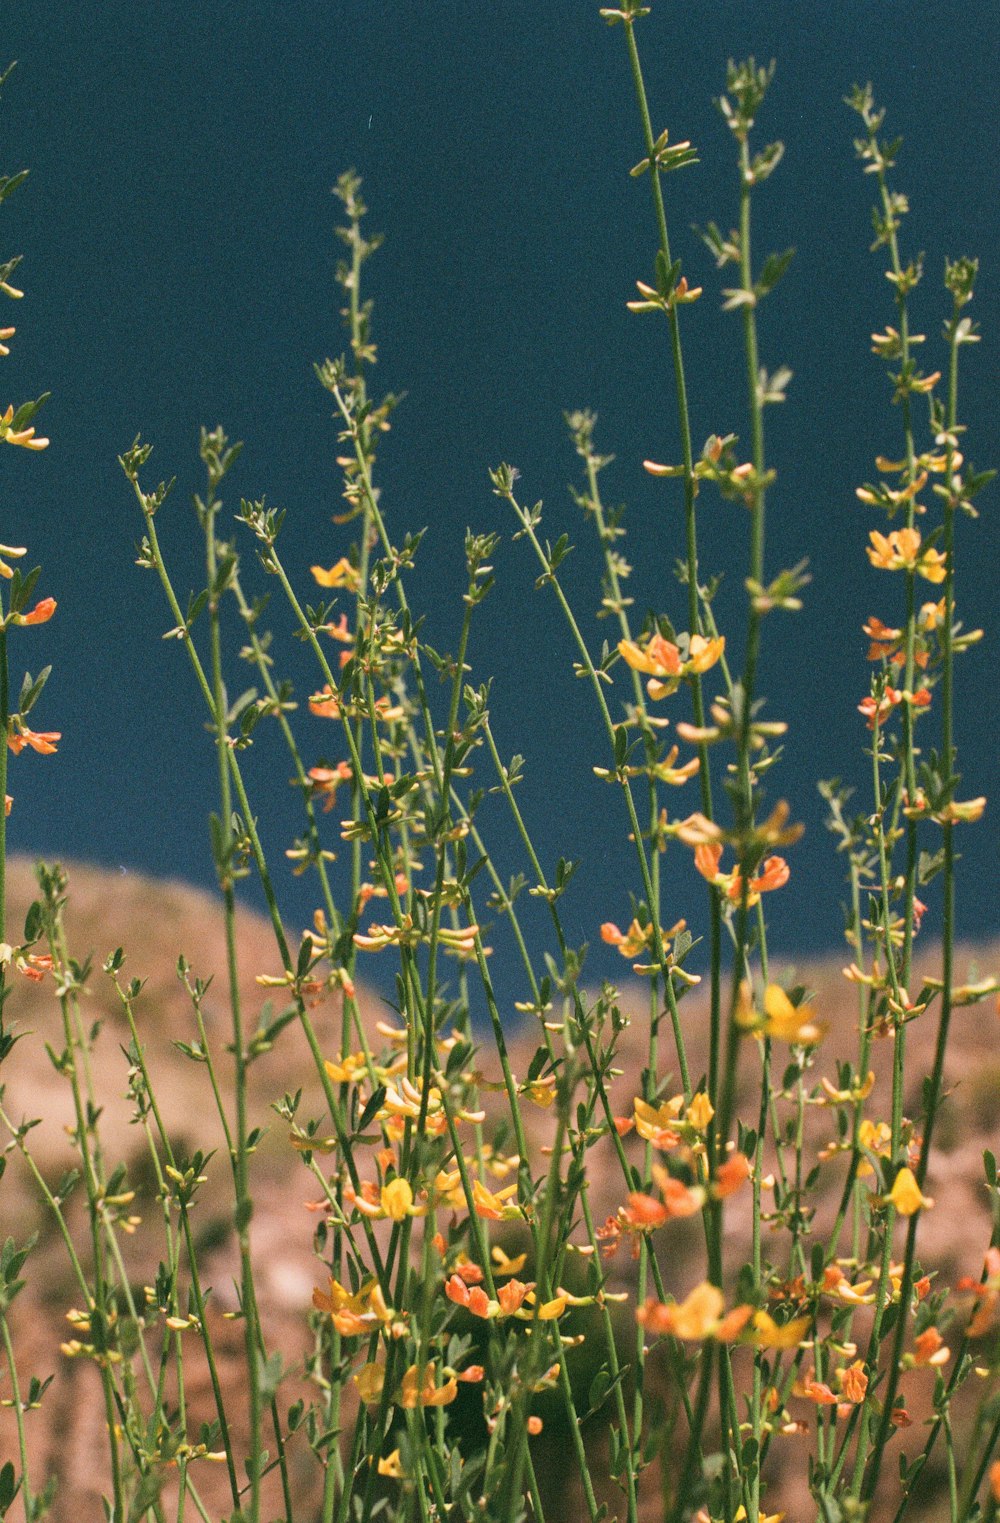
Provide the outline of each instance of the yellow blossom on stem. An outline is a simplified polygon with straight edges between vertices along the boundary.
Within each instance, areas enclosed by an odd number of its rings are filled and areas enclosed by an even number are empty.
[[[397,1223],[402,1222],[407,1216],[423,1214],[421,1208],[415,1208],[412,1189],[406,1178],[396,1177],[381,1188],[381,1206],[385,1216]]]
[[[15,417],[15,410],[12,403],[0,418],[0,437],[10,444],[16,445],[37,451],[46,449],[50,442],[48,438],[40,437],[35,438],[35,430],[33,426],[14,431],[10,429]],[[0,281],[0,290],[5,288]]]
[[[418,1407],[435,1407],[448,1405],[456,1399],[458,1392],[456,1378],[452,1377],[441,1386],[436,1385],[436,1364],[432,1362],[421,1368],[413,1364],[403,1375],[397,1398],[398,1405],[405,1410],[412,1410]]]
[[[13,569],[5,562],[4,557],[10,557],[15,559],[23,557],[27,552],[26,547],[13,547],[0,545],[0,577],[10,580],[13,576]]]
[[[495,1245],[491,1247],[491,1256],[494,1278],[501,1277],[515,1276],[524,1268],[527,1261],[527,1253],[522,1253],[512,1258],[508,1256],[500,1246]]]
[[[334,1326],[341,1335],[347,1337],[367,1335],[392,1322],[394,1314],[386,1305],[381,1289],[375,1280],[368,1281],[356,1293],[349,1292],[336,1278],[330,1277],[328,1294],[315,1287],[312,1294],[312,1303],[315,1309],[329,1315]]]
[[[753,1314],[745,1340],[757,1348],[778,1349],[794,1349],[802,1340],[806,1334],[810,1323],[809,1317],[798,1317],[784,1324],[778,1324],[765,1310],[759,1310]]]
[[[642,645],[628,639],[618,642],[618,652],[632,669],[648,675],[650,679],[646,687],[651,699],[656,700],[667,696],[676,690],[682,678],[707,671],[721,658],[725,645],[725,638],[720,636],[710,640],[698,634],[690,635],[688,660],[682,658],[679,646],[657,633],[652,636]]]
[[[822,1039],[826,1028],[815,1020],[808,1002],[796,1007],[779,985],[770,984],[765,988],[763,1017],[755,1010],[749,990],[745,985],[741,986],[735,1018],[738,1025],[768,1037],[784,1041],[794,1045],[814,1045]]]
[[[676,1128],[683,1106],[683,1096],[677,1096],[655,1108],[639,1097],[634,1098],[634,1118],[635,1128],[639,1135],[662,1151],[675,1147],[680,1140],[680,1134]]]
[[[344,587],[351,591],[357,590],[360,585],[359,573],[346,557],[343,557],[327,570],[317,564],[309,568],[318,585],[326,589]]]
[[[516,1195],[517,1187],[515,1183],[495,1193],[489,1191],[478,1179],[473,1179],[472,1184],[474,1205],[478,1216],[488,1220],[503,1220],[520,1217],[522,1213],[521,1208],[510,1198]]]
[[[877,531],[869,531],[870,544],[866,552],[871,564],[877,568],[891,570],[901,569],[916,573],[932,583],[944,582],[946,574],[946,557],[944,553],[929,547],[921,551],[921,535],[916,529],[904,528],[884,535]]]
[[[389,1455],[378,1459],[377,1469],[379,1475],[395,1479],[402,1479],[405,1475],[402,1465],[398,1447]]]
[[[383,1365],[376,1362],[366,1363],[353,1377],[360,1399],[367,1404],[373,1404],[378,1402],[383,1389],[385,1369]]]
[[[338,1062],[326,1061],[324,1065],[328,1077],[335,1083],[356,1083],[363,1079],[367,1073],[366,1060],[363,1051],[348,1055]]]
[[[686,1111],[686,1121],[697,1131],[705,1131],[715,1114],[714,1108],[707,1094],[703,1091],[699,1091],[693,1098]]]
[[[973,823],[982,818],[987,801],[984,795],[974,799],[962,802],[952,801],[933,814],[932,818],[939,824]]]
[[[893,1205],[899,1215],[909,1217],[922,1209],[929,1209],[934,1205],[934,1201],[922,1194],[914,1174],[909,1167],[903,1166],[896,1175],[892,1188],[885,1198],[886,1203]]]

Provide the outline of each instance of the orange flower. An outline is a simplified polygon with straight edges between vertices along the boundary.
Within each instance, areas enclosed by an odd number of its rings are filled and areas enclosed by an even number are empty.
[[[54,754],[57,748],[56,743],[61,740],[61,732],[34,732],[18,720],[20,728],[8,736],[8,746],[17,756],[27,745],[38,754]]]
[[[750,1177],[751,1167],[748,1159],[741,1152],[734,1152],[717,1169],[714,1182],[713,1193],[717,1199],[727,1198],[735,1193]]]
[[[898,628],[890,628],[873,614],[863,626],[863,632],[869,636],[870,642],[868,653],[868,660],[889,659],[897,662],[902,654],[900,647],[903,639],[903,631]]]
[[[871,695],[865,698],[857,705],[858,710],[866,719],[869,730],[873,730],[876,722],[883,724],[891,712],[893,707],[901,701],[901,692],[887,685],[878,701]]]
[[[1000,1249],[992,1247],[987,1250],[984,1266],[984,1278],[980,1282],[966,1275],[958,1281],[956,1289],[960,1291],[971,1291],[980,1301],[970,1321],[967,1331],[969,1337],[981,1337],[991,1329],[1000,1296]]]
[[[660,1303],[651,1298],[637,1312],[637,1321],[652,1334],[667,1334],[689,1341],[698,1341],[710,1336],[724,1342],[734,1338],[753,1312],[750,1306],[735,1307],[729,1314],[723,1315],[724,1301],[721,1290],[704,1281],[692,1290],[682,1303]]]
[[[319,717],[336,718],[340,717],[341,710],[338,696],[334,694],[329,684],[325,684],[322,690],[310,696],[308,703],[310,712]]]
[[[53,597],[46,597],[38,602],[34,608],[27,614],[14,614],[13,621],[16,625],[30,626],[39,624],[49,621],[58,607],[56,601]]]
[[[307,775],[313,790],[323,801],[324,812],[329,812],[334,806],[339,785],[352,779],[353,771],[351,764],[344,759],[332,767],[316,767],[310,768]]]
[[[481,1284],[484,1278],[483,1270],[471,1260],[461,1258],[455,1265],[454,1274],[460,1278],[467,1286],[471,1286]]]
[[[628,1197],[628,1204],[623,1213],[629,1226],[640,1230],[658,1228],[669,1219],[669,1213],[665,1205],[650,1195],[640,1192],[631,1192]]]
[[[448,1299],[468,1310],[472,1315],[485,1319],[491,1315],[491,1302],[482,1287],[477,1285],[470,1289],[463,1279],[457,1274],[453,1274],[446,1283],[445,1292]]]
[[[675,1129],[683,1106],[683,1096],[677,1096],[655,1108],[639,1097],[634,1098],[634,1122],[638,1135],[662,1151],[666,1151],[676,1146],[680,1140],[680,1133]]]
[[[950,1352],[937,1328],[932,1326],[928,1328],[914,1339],[914,1346],[912,1360],[915,1367],[940,1366],[947,1362]]]
[[[602,940],[607,944],[615,946],[623,957],[634,958],[645,951],[651,940],[652,926],[642,927],[637,919],[633,919],[627,931],[623,933],[614,923],[608,922],[601,924],[600,931]]]
[[[674,1177],[661,1165],[655,1164],[651,1170],[661,1196],[660,1202],[645,1192],[630,1192],[627,1206],[622,1209],[622,1216],[627,1225],[634,1230],[642,1231],[655,1229],[673,1217],[686,1217],[694,1214],[704,1206],[705,1192],[701,1187],[690,1188]]]
[[[738,867],[724,873],[720,869],[722,845],[717,842],[704,841],[695,846],[694,860],[696,869],[708,881],[724,891],[731,903],[742,904],[745,891],[747,908],[751,908],[758,903],[761,894],[784,886],[789,880],[790,870],[785,859],[777,854],[766,858],[758,875],[749,880],[744,891],[744,881]]]
[[[870,545],[866,551],[871,564],[876,568],[892,570],[902,569],[917,573],[932,583],[944,582],[946,571],[946,555],[930,547],[921,551],[921,535],[916,529],[904,528],[886,536],[874,530],[869,533]]]
[[[842,1399],[848,1403],[857,1404],[864,1400],[868,1385],[868,1377],[861,1360],[855,1360],[851,1365],[839,1372]]]
[[[793,1388],[793,1394],[812,1401],[818,1405],[837,1405],[838,1398],[827,1384],[817,1381],[813,1378],[814,1372],[811,1371],[809,1375],[803,1379],[796,1382]]]
[[[658,634],[654,634],[643,647],[630,640],[619,641],[618,651],[632,669],[649,675],[652,679],[648,685],[649,697],[658,698],[671,694],[678,686],[683,670],[683,664],[678,646]]]
[[[498,1303],[503,1314],[508,1316],[512,1315],[521,1308],[530,1287],[516,1278],[512,1278],[503,1286],[498,1289],[497,1293]]]
[[[1000,1503],[1000,1461],[996,1461],[989,1467],[989,1482],[991,1495],[994,1501]]]
[[[642,646],[631,640],[619,641],[618,651],[632,669],[650,675],[647,688],[650,698],[657,700],[674,692],[683,677],[704,673],[717,663],[723,653],[725,641],[722,636],[709,640],[698,634],[690,635],[688,660],[683,660],[678,646],[657,633]]]

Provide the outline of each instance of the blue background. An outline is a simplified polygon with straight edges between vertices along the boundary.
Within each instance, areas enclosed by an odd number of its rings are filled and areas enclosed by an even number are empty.
[[[566,491],[578,473],[561,414],[584,405],[599,412],[598,447],[618,457],[602,478],[607,502],[626,501],[635,613],[669,611],[683,628],[683,595],[669,571],[681,547],[680,489],[645,477],[641,458],[679,459],[664,325],[626,312],[635,279],[650,276],[655,245],[647,182],[627,175],[643,150],[621,29],[607,29],[590,2],[248,4],[195,7],[109,0],[88,8],[43,0],[8,15],[3,48],[21,64],[3,93],[1,168],[33,172],[2,212],[2,255],[22,251],[16,346],[3,374],[14,400],[54,391],[41,420],[53,444],[43,456],[4,452],[3,539],[28,545],[60,607],[55,622],[15,643],[13,660],[56,667],[34,724],[64,731],[59,758],[14,761],[12,847],[211,882],[205,815],[214,804],[212,753],[182,648],[159,637],[171,622],[155,578],[133,564],[141,524],[115,456],[140,432],[157,447],[150,471],[179,480],[159,525],[181,593],[200,583],[198,539],[189,495],[201,486],[196,429],[219,422],[247,447],[227,491],[289,509],[284,554],[308,591],[308,564],[342,554],[334,425],[311,363],[341,351],[331,184],[354,165],[385,246],[367,268],[380,358],[374,385],[408,393],[380,458],[383,505],[396,532],[428,527],[410,597],[439,649],[458,637],[464,528],[503,530],[496,588],[476,623],[471,656],[477,681],[495,673],[491,710],[503,751],[529,758],[520,800],[548,865],[561,852],[585,861],[565,906],[571,940],[592,943],[592,972],[622,967],[595,942],[601,920],[627,921],[631,868],[620,801],[590,771],[607,753],[551,597],[532,591],[536,568],[490,489],[486,469],[504,459],[520,468],[524,500],[544,499],[550,538],[567,529],[577,547],[565,581],[595,643],[599,568],[589,532]],[[912,197],[903,250],[926,252],[926,277],[913,302],[925,369],[940,364],[944,254],[983,255],[974,315],[985,340],[965,353],[960,406],[976,465],[994,463],[998,296],[996,10],[992,0],[965,3],[655,3],[639,34],[655,128],[695,141],[702,163],[665,181],[674,250],[706,295],[683,321],[696,446],[712,431],[746,433],[739,318],[719,313],[720,276],[690,224],[735,220],[734,146],[715,108],[728,56],[778,60],[756,141],[785,140],[786,159],[754,200],[756,255],[796,245],[791,272],[761,311],[762,363],[795,371],[787,404],[768,410],[769,456],[780,476],[769,500],[768,572],[810,558],[805,613],[766,621],[762,689],[792,729],[771,797],[788,796],[808,833],[792,854],[793,883],[769,905],[777,945],[796,953],[840,946],[841,863],[823,826],[815,778],[840,774],[867,800],[866,731],[855,707],[869,685],[863,619],[898,611],[903,586],[866,566],[867,529],[884,526],[854,500],[877,452],[900,453],[899,419],[868,336],[895,319],[881,256],[869,253],[872,190],[851,149],[857,121],[841,98],[868,77],[905,145],[894,183]],[[988,637],[959,667],[960,796],[997,792],[996,493],[981,498],[981,522],[959,524],[960,616]],[[300,823],[286,757],[263,742],[249,758],[256,801],[292,925],[308,922],[313,892],[280,859]],[[727,572],[719,616],[738,651],[747,524],[742,508],[701,494],[702,573]],[[997,809],[964,835],[959,924],[969,938],[996,932]],[[685,854],[674,853],[666,915],[704,912]],[[482,817],[507,873],[523,866],[500,810]],[[328,722],[304,718],[306,762],[337,755]],[[498,931],[496,970],[506,1000],[524,994]],[[288,657],[302,699],[317,683],[294,643]],[[673,807],[696,808],[696,784]]]

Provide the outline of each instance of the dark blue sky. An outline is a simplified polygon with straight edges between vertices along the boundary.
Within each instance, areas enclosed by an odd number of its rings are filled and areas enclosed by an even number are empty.
[[[618,458],[602,479],[610,502],[627,501],[636,606],[682,615],[682,595],[668,572],[679,549],[679,495],[643,476],[640,459],[678,456],[663,328],[626,312],[635,278],[650,276],[654,241],[646,183],[627,176],[642,149],[621,32],[607,29],[588,0],[501,4],[228,3],[205,7],[113,0],[88,8],[41,0],[7,15],[3,53],[21,62],[2,100],[2,170],[32,167],[29,184],[2,208],[3,253],[24,252],[17,340],[4,374],[15,401],[50,388],[44,456],[5,451],[4,540],[28,543],[60,608],[56,621],[16,645],[14,659],[56,666],[36,724],[65,732],[60,757],[15,762],[13,846],[208,882],[212,758],[182,650],[159,637],[170,622],[154,578],[133,565],[138,515],[115,456],[139,432],[156,445],[156,473],[179,478],[160,528],[183,592],[199,577],[191,492],[201,486],[196,429],[219,422],[247,445],[228,497],[261,496],[290,511],[284,551],[308,584],[308,564],[342,554],[333,426],[311,362],[340,351],[331,186],[342,168],[357,167],[384,249],[370,266],[381,388],[408,392],[381,458],[384,505],[396,529],[428,527],[411,596],[435,645],[447,648],[458,630],[464,527],[503,529],[497,585],[474,635],[475,677],[495,676],[492,710],[504,751],[528,756],[522,803],[550,863],[560,851],[586,860],[566,909],[573,940],[594,942],[600,920],[627,918],[625,824],[612,793],[591,777],[604,748],[550,599],[531,591],[536,570],[490,491],[486,470],[503,458],[520,467],[525,499],[544,498],[551,538],[566,528],[577,546],[566,579],[595,639],[598,565],[566,485],[577,476],[561,413],[585,405],[599,411],[598,445]],[[914,303],[930,369],[945,304],[939,282],[945,254],[980,253],[980,346],[966,350],[962,408],[976,464],[995,463],[998,289],[996,11],[993,0],[954,5],[865,0],[819,8],[797,0],[655,3],[640,35],[655,126],[698,145],[702,164],[666,181],[675,253],[706,294],[684,325],[696,441],[713,431],[746,434],[738,321],[717,311],[720,279],[690,223],[732,223],[737,198],[731,141],[714,107],[729,55],[778,60],[758,139],[786,141],[785,162],[755,200],[755,249],[798,248],[789,276],[761,312],[762,361],[796,372],[787,405],[769,410],[769,455],[781,474],[770,501],[769,571],[809,557],[814,580],[795,624],[768,623],[763,688],[791,728],[778,794],[809,827],[772,920],[789,951],[839,946],[841,875],[815,793],[815,778],[838,774],[865,787],[864,725],[854,710],[869,681],[860,624],[901,590],[864,563],[869,518],[853,499],[877,452],[899,452],[899,423],[867,335],[894,318],[880,259],[868,252],[872,187],[853,158],[854,119],[841,97],[869,77],[905,144],[896,181],[912,198],[904,246],[925,251],[927,275]],[[977,525],[960,525],[961,615],[989,638],[960,664],[962,795],[997,792],[996,495]],[[961,924],[970,937],[994,932],[999,805],[963,842]],[[721,617],[741,617],[746,518],[703,493],[702,568],[728,572]],[[276,866],[299,821],[284,757],[262,746],[251,767]],[[289,879],[289,918],[305,923],[312,896]],[[702,908],[685,874],[670,909]],[[315,754],[330,746],[330,730],[313,720]],[[294,648],[302,697],[314,681]],[[498,814],[500,855],[512,844]]]

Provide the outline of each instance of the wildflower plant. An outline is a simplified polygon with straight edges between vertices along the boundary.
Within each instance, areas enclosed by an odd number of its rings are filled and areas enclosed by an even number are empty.
[[[774,1522],[797,1475],[796,1514],[834,1522],[906,1515],[927,1462],[944,1451],[950,1523],[997,1515],[998,1167],[985,1156],[995,1232],[962,1282],[942,1285],[920,1257],[920,1222],[944,1207],[930,1149],[943,1105],[953,1011],[996,995],[995,979],[957,981],[954,838],[981,816],[985,801],[958,790],[954,661],[980,636],[957,618],[956,528],[992,475],[969,464],[958,389],[977,262],[947,262],[941,368],[926,370],[909,300],[924,271],[904,250],[906,202],[870,87],[854,90],[858,156],[876,191],[873,249],[884,262],[892,321],[871,340],[896,405],[874,481],[856,491],[878,526],[856,540],[884,579],[884,599],[864,626],[872,681],[858,702],[864,805],[856,818],[839,781],[820,783],[849,879],[848,978],[858,995],[856,1053],[827,1061],[828,1015],[804,986],[777,978],[768,936],[768,897],[794,882],[795,812],[777,784],[787,719],[765,701],[766,660],[804,604],[806,567],[769,564],[766,509],[779,475],[768,449],[767,413],[788,395],[790,370],[760,349],[758,308],[774,297],[792,253],[755,254],[756,190],[781,168],[782,146],[759,139],[774,67],[730,62],[718,106],[734,146],[736,227],[705,222],[706,273],[684,273],[669,238],[669,176],[698,164],[696,148],[654,125],[638,50],[645,7],[632,0],[599,13],[622,36],[639,112],[633,173],[651,192],[652,273],[636,281],[635,314],[664,328],[681,458],[643,462],[683,517],[681,538],[637,545],[603,498],[596,416],[579,410],[565,420],[582,472],[574,500],[603,553],[600,646],[566,594],[559,570],[570,549],[506,463],[489,472],[503,524],[468,534],[454,650],[432,648],[420,620],[420,531],[395,526],[378,474],[398,397],[374,390],[377,356],[365,267],[377,250],[356,174],[340,177],[344,353],[315,367],[333,412],[343,496],[305,582],[283,550],[284,512],[261,500],[223,498],[240,450],[220,428],[200,433],[205,485],[193,503],[205,553],[202,587],[183,600],[158,535],[173,483],[150,484],[150,445],[137,440],[120,458],[142,519],[138,565],[157,577],[216,751],[218,790],[209,828],[228,963],[226,988],[212,988],[180,957],[192,1028],[181,1054],[199,1070],[223,1145],[181,1153],[162,1115],[144,1033],[143,981],[118,949],[103,961],[129,1032],[123,1073],[149,1159],[162,1256],[155,1282],[137,1293],[127,1261],[140,1201],[125,1168],[106,1159],[82,998],[94,968],[66,944],[64,871],[44,866],[21,945],[8,945],[0,898],[3,1013],[19,977],[50,980],[65,1044],[48,1055],[74,1098],[76,1167],[53,1187],[33,1157],[29,1121],[0,1098],[0,1120],[62,1237],[80,1293],[62,1355],[94,1366],[105,1406],[109,1519],[347,1520],[558,1517],[539,1459],[547,1427],[570,1448],[583,1515]],[[611,791],[634,855],[631,881],[609,885],[608,920],[593,931],[624,958],[644,990],[590,985],[560,909],[575,863],[545,868],[518,801],[524,760],[502,760],[475,656],[477,621],[507,535],[564,629],[567,658],[590,688],[607,744],[591,765]],[[297,1157],[313,1199],[301,1229],[317,1258],[305,1356],[274,1345],[262,1296],[254,1217],[256,1158],[267,1132]],[[315,886],[315,915],[298,940],[287,930],[245,757],[269,727],[279,733],[304,811],[287,862]],[[43,1517],[53,1497],[32,1483],[26,1433],[48,1376],[20,1368],[9,1317],[32,1247],[10,1241],[0,1256],[0,1331],[19,1456],[0,1467],[0,1516]],[[702,445],[692,433],[683,355],[712,294],[730,314],[746,378],[738,432],[722,412]],[[60,735],[27,726],[47,672],[9,698],[8,634],[55,612],[0,546],[0,700],[10,753],[54,751]],[[220,1374],[220,1327],[196,1232],[201,1187],[229,1170],[241,1378],[235,1390]],[[742,628],[717,626],[715,576],[699,555],[699,512],[716,494],[747,516]],[[278,971],[239,966],[236,885],[256,877],[274,930]],[[314,1078],[258,1115],[250,1075],[298,1029]],[[677,583],[645,620],[632,611],[630,558],[678,554]],[[941,968],[920,975],[913,954],[925,885],[940,879]],[[313,669],[307,693],[292,686],[261,588],[286,609]],[[521,963],[527,1044],[493,988],[493,939]],[[936,1023],[933,1065],[909,1117],[908,1026]],[[490,796],[513,821],[521,861],[501,864],[486,839]],[[394,997],[373,1023],[361,981],[369,958],[392,964]],[[38,450],[32,402],[0,418],[5,441]],[[195,1361],[212,1390],[213,1417],[194,1432],[187,1414]],[[75,1238],[66,1205],[75,1190],[86,1195],[88,1240]],[[678,906],[678,866],[690,862],[704,886]],[[917,1408],[927,1420],[917,1449],[900,1450]],[[225,1477],[222,1511],[207,1502],[209,1469]],[[531,897],[549,920],[542,940],[522,912]],[[13,1065],[17,1031],[0,1027],[0,1059]],[[225,1042],[205,1012],[222,1007],[231,1025]],[[610,1175],[616,1208],[596,1209]]]

